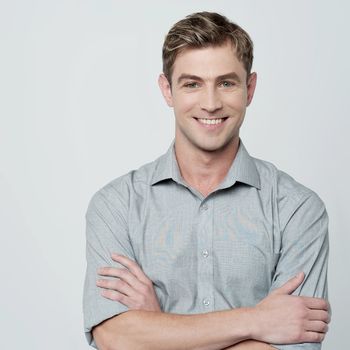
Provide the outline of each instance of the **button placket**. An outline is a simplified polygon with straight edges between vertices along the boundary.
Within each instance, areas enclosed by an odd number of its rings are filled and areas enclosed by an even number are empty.
[[[212,276],[213,264],[212,257],[210,253],[212,245],[213,231],[212,204],[210,199],[208,202],[206,201],[199,206],[198,216],[198,226],[197,253],[199,258],[198,261],[198,282],[199,288],[198,301],[201,305],[204,311],[212,311],[214,306],[213,295],[213,274]]]

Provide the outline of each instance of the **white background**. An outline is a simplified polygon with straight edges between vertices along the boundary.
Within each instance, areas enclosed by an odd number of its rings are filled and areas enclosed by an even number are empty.
[[[205,10],[220,12],[246,29],[255,43],[254,70],[258,72],[258,83],[254,101],[248,109],[241,136],[250,154],[269,161],[318,193],[325,203],[329,213],[331,250],[329,270],[329,287],[333,313],[331,328],[323,348],[327,350],[344,349],[348,346],[350,280],[349,275],[349,160],[349,30],[348,16],[350,7],[347,1],[176,1],[130,1],[90,0],[40,1],[0,0],[0,275],[1,279],[0,304],[1,347],[5,349],[87,349],[82,322],[82,292],[85,269],[85,211],[92,194],[113,179],[154,159],[167,150],[174,135],[174,120],[172,112],[164,102],[157,86],[157,78],[161,70],[161,47],[166,33],[175,22],[190,13]]]

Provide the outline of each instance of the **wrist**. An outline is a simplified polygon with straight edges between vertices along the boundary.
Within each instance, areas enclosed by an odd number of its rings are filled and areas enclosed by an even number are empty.
[[[237,336],[241,339],[240,341],[248,340],[250,339],[254,339],[253,336],[255,327],[253,324],[255,321],[255,311],[253,307],[242,307],[240,308],[231,310],[233,313],[232,332],[233,330],[232,336],[237,337]]]
[[[261,340],[259,334],[259,330],[260,328],[259,323],[263,321],[259,319],[257,315],[257,311],[256,307],[248,307],[246,308],[245,308],[247,329],[246,330],[248,338],[248,339],[257,340]]]

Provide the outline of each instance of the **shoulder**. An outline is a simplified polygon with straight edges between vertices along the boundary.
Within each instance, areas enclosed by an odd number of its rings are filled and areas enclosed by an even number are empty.
[[[89,206],[97,206],[109,204],[115,206],[129,207],[129,203],[131,198],[138,194],[142,195],[150,185],[152,178],[160,157],[151,162],[145,164],[136,169],[134,169],[112,180],[104,185],[93,194],[89,203]]]
[[[260,178],[262,191],[265,192],[271,193],[281,215],[289,216],[300,207],[306,208],[310,208],[313,210],[325,210],[325,205],[323,201],[315,191],[299,182],[295,178],[278,168],[272,163],[268,161],[252,157],[257,168]]]

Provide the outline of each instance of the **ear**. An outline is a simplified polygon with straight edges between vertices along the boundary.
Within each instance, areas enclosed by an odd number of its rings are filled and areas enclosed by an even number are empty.
[[[164,73],[163,73],[159,75],[158,82],[159,86],[165,100],[169,107],[173,107],[173,103],[171,87],[169,82],[167,78],[165,77]]]
[[[249,106],[253,98],[257,81],[257,73],[254,72],[249,75],[247,85],[247,106]]]

